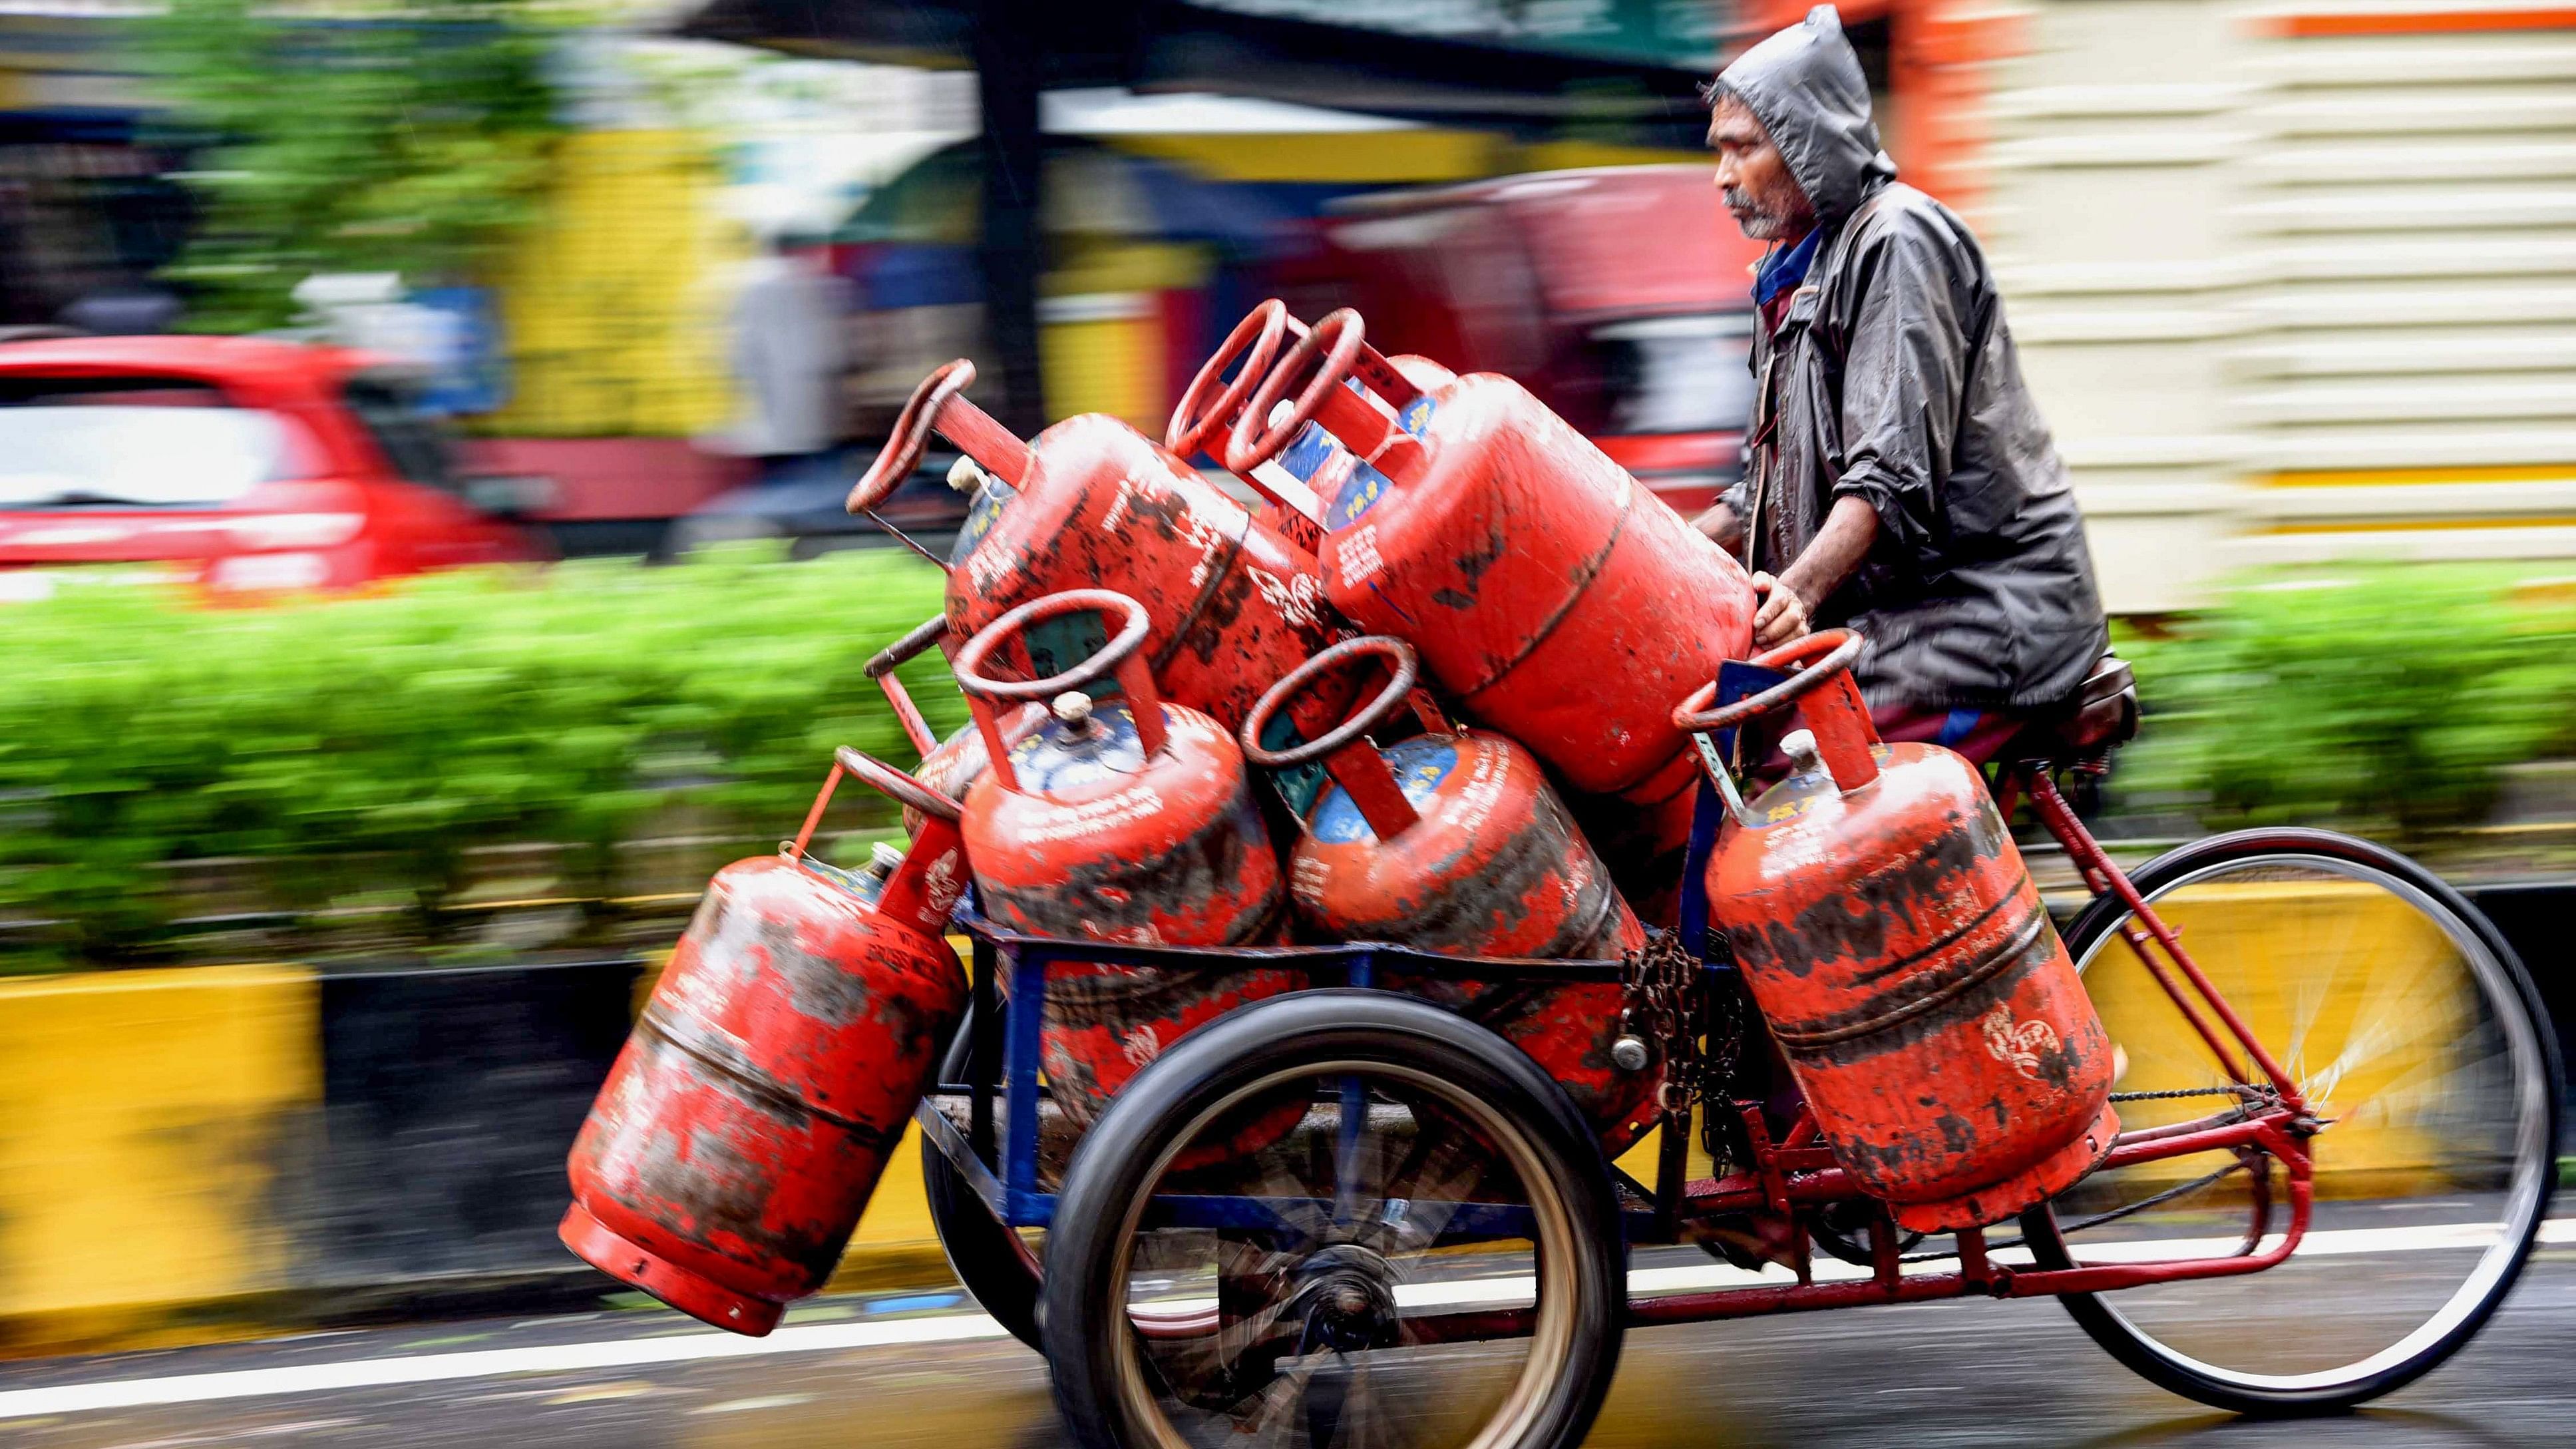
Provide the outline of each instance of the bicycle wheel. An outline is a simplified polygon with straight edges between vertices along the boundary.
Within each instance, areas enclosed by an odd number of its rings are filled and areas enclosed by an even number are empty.
[[[2311,1140],[2316,1201],[2310,1233],[2289,1261],[2257,1273],[2064,1298],[2089,1335],[2129,1367],[2173,1392],[2231,1411],[2276,1414],[2341,1409],[2391,1391],[2438,1365],[2478,1331],[2517,1279],[2553,1190],[2561,1078],[2553,1040],[2526,974],[2493,926],[2426,869],[2369,842],[2313,830],[2253,830],[2213,838],[2162,856],[2132,877],[2142,896],[2297,1084],[2325,1128]],[[2208,1153],[2097,1174],[2022,1220],[2038,1266],[2215,1256],[2277,1245],[2288,1218],[2282,1171],[2269,1157]],[[2116,1049],[2115,1103],[2129,1132],[2229,1111],[2228,1075],[2119,933],[2135,916],[2107,896],[2082,913],[2065,936]]]
[[[945,1255],[960,1282],[987,1314],[1026,1346],[1042,1350],[1036,1319],[1043,1231],[1014,1229],[1002,1224],[935,1143],[925,1136],[921,1143],[926,1204]],[[971,1007],[945,1054],[941,1081],[965,1082],[973,1027]]]
[[[1290,1449],[1399,1445],[1412,1449],[1574,1449],[1590,1425],[1615,1369],[1621,1331],[1624,1252],[1614,1198],[1591,1131],[1556,1085],[1490,1031],[1430,1006],[1377,991],[1311,991],[1244,1008],[1184,1039],[1136,1077],[1077,1150],[1050,1240],[1043,1327],[1060,1408],[1084,1449]],[[1240,1139],[1238,1124],[1277,1112],[1284,1103],[1301,1109],[1301,1127],[1256,1152],[1213,1167],[1175,1168],[1195,1145]]]

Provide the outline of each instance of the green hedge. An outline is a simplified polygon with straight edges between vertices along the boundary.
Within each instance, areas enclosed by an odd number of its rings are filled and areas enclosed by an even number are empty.
[[[530,573],[448,575],[416,581],[383,596],[256,609],[211,609],[146,588],[92,586],[0,610],[8,672],[0,691],[0,919],[55,921],[41,936],[58,958],[145,959],[167,946],[177,905],[161,863],[212,857],[292,860],[270,870],[290,909],[311,909],[366,883],[414,895],[427,921],[460,886],[469,848],[525,841],[566,844],[570,889],[605,892],[617,846],[673,814],[755,838],[792,832],[839,743],[908,763],[914,758],[862,661],[938,607],[940,577],[927,564],[884,549],[789,565],[764,552],[734,552],[672,568],[593,560]],[[935,653],[906,672],[942,730],[964,716]],[[882,802],[860,790],[837,820],[891,820]],[[360,882],[332,862],[367,860]]]
[[[169,862],[246,858],[275,906],[293,911],[397,894],[430,935],[466,883],[475,847],[550,841],[559,890],[612,894],[620,847],[675,826],[756,841],[792,832],[838,743],[909,762],[913,756],[861,661],[939,606],[937,572],[891,549],[786,564],[761,551],[733,551],[673,568],[594,560],[542,572],[436,576],[377,597],[248,610],[210,609],[145,588],[81,587],[45,603],[0,607],[7,640],[0,686],[0,921],[53,923],[0,936],[0,967],[165,957],[195,902],[173,886]],[[2412,567],[2259,583],[2157,636],[2126,638],[2151,716],[2114,778],[2116,804],[2221,826],[2260,821],[2334,822],[2415,844],[2487,814],[2509,764],[2576,751],[2576,590],[2532,585],[2526,569]],[[963,706],[935,655],[906,670],[938,729],[962,722]],[[889,825],[891,809],[853,790],[836,824]]]
[[[2576,606],[2565,583],[2534,579],[2531,569],[2495,566],[2390,566],[2257,581],[2233,592],[2222,606],[2181,622],[2163,638],[2124,637],[2149,714],[2140,741],[2126,752],[2113,782],[2132,804],[2163,796],[2213,828],[2253,823],[2336,823],[2416,845],[2487,816],[2510,764],[2576,750]]]

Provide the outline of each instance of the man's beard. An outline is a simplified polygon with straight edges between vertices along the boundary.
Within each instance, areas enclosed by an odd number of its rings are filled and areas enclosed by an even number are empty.
[[[1788,218],[1782,213],[1762,207],[1749,192],[1739,187],[1724,188],[1722,200],[1746,237],[1758,241],[1772,241],[1780,239],[1788,228]]]

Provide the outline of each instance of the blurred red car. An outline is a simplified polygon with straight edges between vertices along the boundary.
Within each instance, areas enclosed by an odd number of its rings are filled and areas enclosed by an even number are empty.
[[[269,340],[190,336],[65,338],[0,344],[0,598],[47,592],[41,569],[115,562],[167,564],[168,573],[224,596],[343,589],[440,567],[542,559],[551,553],[536,535],[497,515],[520,507],[528,480],[460,480],[451,473],[442,433],[410,405],[403,378],[362,353]]]
[[[1462,371],[1495,371],[1515,377],[1686,516],[1706,507],[1741,471],[1742,434],[1754,387],[1746,362],[1753,331],[1749,272],[1763,247],[1747,240],[1723,209],[1707,166],[1661,165],[1538,173],[1435,189],[1381,193],[1346,202],[1322,224],[1319,252],[1285,267],[1277,280],[1293,311],[1310,318],[1343,304],[1360,309],[1370,341],[1386,352],[1419,352]]]

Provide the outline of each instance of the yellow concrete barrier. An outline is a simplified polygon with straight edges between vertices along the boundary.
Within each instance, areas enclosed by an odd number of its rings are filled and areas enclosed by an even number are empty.
[[[281,965],[134,971],[0,982],[0,1216],[0,1347],[22,1350],[95,1344],[140,1345],[181,1317],[284,1286],[292,1243],[267,1210],[282,1179],[294,1171],[301,1132],[320,1097],[316,986],[309,972]]]

